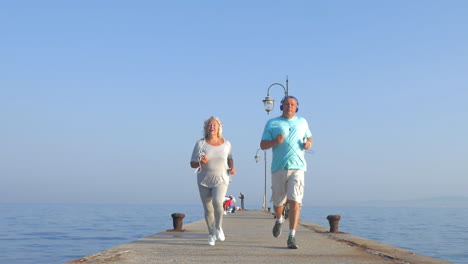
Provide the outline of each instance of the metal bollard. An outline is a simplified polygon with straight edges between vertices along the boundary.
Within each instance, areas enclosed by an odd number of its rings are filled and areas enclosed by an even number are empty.
[[[170,231],[185,231],[182,229],[183,223],[183,219],[185,216],[185,214],[179,213],[173,213],[171,215],[173,219],[173,225],[174,229]]]
[[[338,229],[340,218],[341,220],[341,216],[337,215],[328,215],[327,218],[329,222],[330,228],[330,232],[333,233],[338,233],[339,231],[339,227]]]

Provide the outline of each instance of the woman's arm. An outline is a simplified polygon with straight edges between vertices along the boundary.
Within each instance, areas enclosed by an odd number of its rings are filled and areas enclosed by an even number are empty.
[[[230,159],[228,159],[229,172],[230,174],[234,174],[236,173],[236,169],[234,167],[234,162],[232,158]]]
[[[191,168],[198,168],[200,164],[198,163],[200,162],[195,161],[191,161],[190,164]]]

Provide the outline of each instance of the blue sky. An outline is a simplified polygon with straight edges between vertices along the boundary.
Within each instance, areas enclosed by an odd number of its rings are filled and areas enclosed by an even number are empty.
[[[289,93],[299,98],[299,114],[308,120],[315,142],[312,152],[307,154],[306,193],[303,205],[358,205],[370,200],[402,200],[444,196],[466,196],[468,188],[468,63],[468,1],[346,1],[3,1],[0,5],[0,33],[2,37],[0,53],[0,202],[141,203],[199,203],[195,177],[189,161],[194,144],[201,137],[203,121],[211,115],[220,117],[224,124],[224,135],[232,144],[237,172],[228,192],[236,195],[244,191],[247,203],[255,207],[261,206],[264,186],[264,163],[254,161],[264,124],[267,120],[280,114],[278,106],[267,116],[261,101],[271,83],[289,81]],[[271,88],[270,95],[279,101],[284,93],[280,86]],[[270,174],[268,169],[267,189],[269,197]]]

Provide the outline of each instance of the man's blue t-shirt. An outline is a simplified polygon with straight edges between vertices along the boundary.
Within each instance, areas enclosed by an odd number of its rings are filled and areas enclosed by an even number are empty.
[[[266,124],[262,136],[262,140],[272,140],[282,133],[284,134],[284,143],[272,147],[273,156],[271,168],[272,172],[282,169],[293,169],[306,171],[307,166],[304,153],[305,153],[303,146],[303,139],[306,138],[312,137],[307,121],[301,117],[296,116],[291,119],[287,119],[282,117],[277,117],[269,120]]]

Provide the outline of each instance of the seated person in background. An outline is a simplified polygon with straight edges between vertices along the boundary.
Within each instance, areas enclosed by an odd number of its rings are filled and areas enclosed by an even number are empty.
[[[230,212],[231,200],[229,197],[225,197],[225,200],[223,204],[224,210],[224,215],[226,215],[228,211],[229,212]]]
[[[236,200],[233,195],[230,195],[229,197],[231,201],[230,205],[231,213],[235,213],[235,212],[237,208]]]

